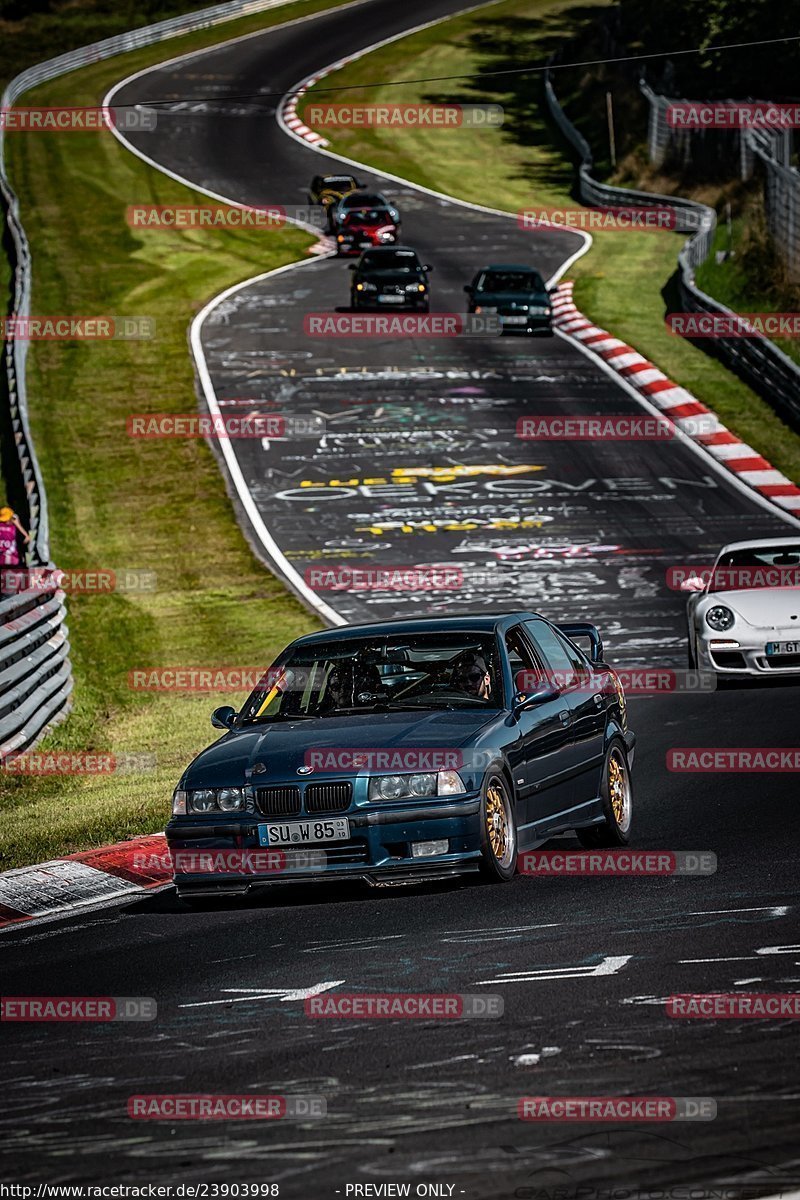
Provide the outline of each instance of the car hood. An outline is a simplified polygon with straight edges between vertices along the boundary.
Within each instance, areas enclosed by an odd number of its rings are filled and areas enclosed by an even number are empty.
[[[702,607],[704,611],[717,604],[725,605],[731,609],[748,624],[761,628],[772,628],[777,627],[795,629],[800,639],[800,589],[788,588],[758,588],[715,593],[703,599]]]
[[[349,221],[341,226],[340,232],[346,234],[353,231],[374,231],[380,229],[392,228],[396,230],[396,225],[392,219],[388,217],[378,224],[359,221]]]
[[[232,731],[200,754],[185,772],[181,786],[189,788],[239,786],[249,782],[252,769],[258,762],[268,769],[253,776],[253,783],[265,785],[275,780],[296,780],[298,768],[306,766],[309,751],[364,750],[451,750],[470,744],[482,728],[503,716],[499,709],[424,712],[418,715],[412,712],[365,713],[256,725]],[[317,777],[324,778],[328,771],[320,771]],[[412,762],[405,770],[415,770]]]
[[[482,306],[502,306],[525,305],[550,306],[551,302],[550,296],[545,293],[533,292],[526,293],[522,292],[475,292],[473,298],[474,302]]]

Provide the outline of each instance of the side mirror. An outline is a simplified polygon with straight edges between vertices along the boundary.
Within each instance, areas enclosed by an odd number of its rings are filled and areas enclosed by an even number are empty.
[[[473,291],[473,289],[472,285],[464,285],[463,290],[466,293],[471,295]]]
[[[356,181],[356,187],[359,188],[363,188],[367,187],[367,183],[362,181]]]
[[[347,268],[351,271],[355,271],[357,268],[357,264],[353,262],[349,263]]]
[[[551,700],[556,699],[560,696],[561,692],[556,684],[549,682],[541,685],[529,694],[517,693],[514,698],[513,707],[514,715]]]
[[[211,719],[211,723],[213,727],[223,729],[230,729],[234,724],[236,717],[236,710],[229,705],[219,707],[212,712]]]

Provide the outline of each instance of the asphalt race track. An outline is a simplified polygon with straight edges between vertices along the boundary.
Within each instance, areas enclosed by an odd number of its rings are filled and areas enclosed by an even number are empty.
[[[797,742],[798,687],[774,685],[631,699],[630,720],[638,735],[636,848],[714,852],[719,870],[708,877],[516,879],[502,888],[468,882],[393,889],[332,888],[301,896],[285,893],[189,912],[169,888],[143,898],[3,933],[3,990],[12,995],[154,996],[159,1019],[147,1024],[6,1026],[0,1109],[4,1163],[17,1182],[279,1183],[280,1195],[308,1200],[346,1194],[347,1185],[390,1182],[442,1185],[441,1196],[556,1200],[648,1196],[749,1198],[800,1189],[797,1027],[791,1020],[688,1020],[667,1017],[663,998],[676,993],[795,991],[800,982],[797,910],[797,783],[793,775],[683,775],[666,771],[665,754],[676,746],[790,746]],[[531,607],[553,618],[595,620],[606,636],[611,662],[685,665],[684,599],[664,586],[668,566],[705,561],[726,541],[793,530],[681,442],[528,444],[514,436],[518,417],[546,413],[639,413],[637,403],[565,339],[471,338],[388,342],[308,338],[303,317],[348,306],[348,260],[321,259],[242,289],[212,312],[203,329],[204,347],[219,403],[324,420],[324,433],[286,441],[233,443],[264,522],[292,566],[459,564],[474,586],[433,594],[323,592],[322,598],[348,620],[483,608]],[[158,130],[137,138],[141,152],[197,184],[238,201],[303,206],[311,174],[338,166],[280,131],[272,103],[226,108],[208,96],[282,91],[332,60],[464,4],[374,1],[153,70],[118,92],[115,103],[161,100]],[[400,202],[404,239],[432,265],[433,310],[463,312],[463,285],[488,261],[532,261],[549,277],[579,245],[574,234],[522,232],[512,220],[454,205],[374,174],[360,174]],[[303,996],[324,985],[339,990],[501,994],[503,1017],[457,1021],[316,1021],[305,1016]],[[326,1118],[268,1123],[135,1122],[125,1112],[129,1095],[167,1092],[323,1095]],[[620,1095],[711,1097],[719,1110],[714,1121],[623,1125],[529,1124],[516,1119],[521,1095]]]
[[[727,540],[796,529],[740,492],[703,457],[679,442],[532,443],[516,438],[517,418],[543,414],[642,413],[641,406],[564,338],[474,337],[387,340],[310,337],[303,328],[306,314],[348,310],[351,259],[317,261],[238,291],[212,311],[203,326],[203,345],[221,411],[273,413],[324,423],[325,433],[288,441],[239,440],[231,443],[263,519],[290,563],[303,576],[312,568],[443,563],[461,568],[468,587],[435,593],[322,592],[322,598],[350,621],[469,608],[507,609],[521,604],[546,612],[592,610],[617,661],[685,661],[684,604],[664,586],[667,566],[707,560]],[[313,173],[352,169],[285,135],[264,104],[230,109],[207,99],[217,93],[241,96],[281,92],[335,59],[448,9],[411,4],[400,17],[395,6],[372,3],[313,22],[318,38],[303,24],[149,72],[117,91],[114,104],[158,102],[158,128],[130,139],[148,157],[204,188],[243,203],[303,207]],[[370,172],[358,171],[400,206],[403,238],[431,265],[432,309],[464,313],[463,286],[489,261],[533,261],[547,279],[583,244],[574,232],[523,232],[515,220],[452,204]]]

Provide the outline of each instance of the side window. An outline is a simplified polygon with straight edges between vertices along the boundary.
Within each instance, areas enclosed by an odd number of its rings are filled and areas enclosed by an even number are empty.
[[[514,626],[506,636],[506,648],[510,663],[515,692],[525,695],[532,693],[544,680],[545,672],[542,665],[532,652],[527,640],[524,636],[520,626]]]
[[[564,690],[572,690],[579,686],[586,674],[586,666],[579,652],[573,647],[542,619],[524,621],[526,628],[554,674],[554,681]]]
[[[571,661],[580,682],[585,683],[591,675],[591,670],[583,652],[558,631],[554,631],[558,640],[564,648]]]

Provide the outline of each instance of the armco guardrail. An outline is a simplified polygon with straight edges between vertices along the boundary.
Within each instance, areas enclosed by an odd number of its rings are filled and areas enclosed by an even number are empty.
[[[72,686],[63,591],[56,590],[27,590],[0,602],[0,762],[32,745],[48,726],[65,716],[68,710]]]
[[[678,255],[678,280],[682,308],[688,312],[734,316],[733,312],[697,287],[694,270],[709,256],[713,243],[717,216],[711,207],[680,197],[668,196],[608,185],[593,179],[591,173],[593,162],[589,145],[560,107],[548,69],[544,81],[546,104],[551,117],[578,156],[578,194],[581,202],[591,206],[609,207],[633,204],[640,207],[670,207],[686,215],[684,228],[691,234]],[[725,363],[740,374],[753,389],[765,398],[780,416],[794,428],[800,430],[800,368],[772,342],[765,338],[715,339],[710,343]],[[643,81],[641,87],[646,96],[649,90]]]
[[[27,592],[0,602],[0,760],[31,745],[54,722],[64,717],[68,711],[72,686],[63,592]],[[28,341],[11,337],[4,344],[2,390],[16,455],[7,455],[6,470],[9,497],[25,518],[32,535],[27,559],[30,565],[49,567],[49,536],[46,494],[29,429],[25,370]],[[40,84],[97,61],[253,13],[280,7],[290,0],[233,0],[112,37],[47,60],[20,73],[10,81],[0,100],[0,110],[11,108],[23,93]],[[29,246],[21,220],[19,202],[7,177],[3,125],[0,120],[0,191],[4,202],[8,249],[14,277],[8,315],[22,318],[30,315],[32,265]]]
[[[726,130],[674,127],[668,121],[669,106],[688,101],[656,94],[645,82],[640,82],[640,89],[649,104],[648,133],[648,149],[650,161],[660,167],[668,157],[686,163],[708,152],[710,138],[714,146],[727,144],[727,159],[735,170],[737,158],[739,173],[744,180],[752,175],[756,159],[762,164],[764,179],[764,204],[767,223],[791,281],[800,281],[800,172],[792,164],[792,129],[747,127]],[[726,105],[760,104],[768,108],[768,101],[740,100],[725,100]]]

